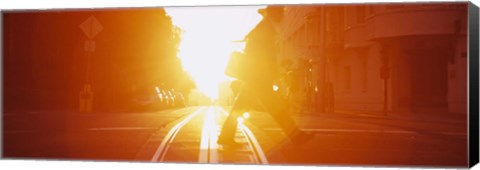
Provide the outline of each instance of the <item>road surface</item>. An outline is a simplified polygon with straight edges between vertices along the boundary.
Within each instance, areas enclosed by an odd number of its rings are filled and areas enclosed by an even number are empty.
[[[315,134],[315,138],[301,146],[290,145],[285,135],[269,115],[263,112],[252,112],[240,123],[235,139],[244,145],[238,149],[228,149],[216,144],[220,128],[227,114],[226,108],[215,106],[198,106],[147,113],[77,113],[53,112],[5,113],[3,119],[4,156],[9,158],[34,159],[116,161],[195,163],[252,164],[303,165],[396,166],[459,167],[467,165],[467,147],[466,120],[436,121],[422,121],[395,119],[386,119],[379,117],[363,116],[359,114],[318,114],[292,115],[300,128]]]

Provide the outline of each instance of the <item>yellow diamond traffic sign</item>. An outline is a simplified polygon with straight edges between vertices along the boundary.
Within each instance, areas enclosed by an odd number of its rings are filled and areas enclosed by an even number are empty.
[[[85,34],[89,39],[93,39],[97,34],[103,30],[103,27],[97,19],[92,15],[90,17],[81,24],[80,23],[80,27]]]

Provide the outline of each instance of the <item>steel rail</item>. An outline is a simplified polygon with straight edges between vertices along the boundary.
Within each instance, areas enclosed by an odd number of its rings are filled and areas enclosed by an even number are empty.
[[[203,111],[207,109],[205,108],[199,108],[193,113],[189,115],[184,119],[173,127],[170,130],[167,134],[163,139],[152,158],[151,162],[163,161],[168,150],[170,145],[182,127],[190,121],[196,116]]]

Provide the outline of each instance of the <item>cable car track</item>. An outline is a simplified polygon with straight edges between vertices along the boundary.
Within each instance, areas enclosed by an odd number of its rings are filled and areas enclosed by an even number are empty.
[[[200,142],[187,144],[198,152],[198,155],[195,154],[197,163],[209,163],[213,164],[218,163],[234,163],[257,164],[268,164],[268,161],[259,143],[249,128],[242,123],[239,123],[235,139],[244,145],[239,149],[228,149],[220,146],[216,143],[221,125],[228,114],[222,108],[214,106],[215,107],[202,107],[196,110],[171,127],[170,129],[163,138],[151,158],[151,162],[168,162],[166,158],[171,154],[176,155],[181,155],[176,159],[181,159],[182,155],[188,153],[183,153],[177,144],[182,140],[176,138],[183,133],[183,138],[189,141],[198,141]],[[201,135],[197,137],[199,128],[201,127]],[[187,134],[197,134],[197,135],[185,135]],[[201,121],[201,126],[197,124]],[[190,146],[190,145],[198,144],[195,146]],[[182,162],[186,160],[178,160]],[[195,163],[194,159],[191,163]]]

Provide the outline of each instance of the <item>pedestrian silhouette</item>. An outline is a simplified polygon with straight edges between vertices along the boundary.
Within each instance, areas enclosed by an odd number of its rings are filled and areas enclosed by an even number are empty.
[[[243,54],[236,53],[232,54],[232,58],[227,67],[226,74],[237,79],[243,83],[232,85],[232,87],[236,87],[240,86],[239,90],[229,114],[224,123],[219,136],[217,143],[224,146],[237,147],[242,145],[234,140],[235,134],[238,125],[237,118],[244,113],[245,108],[253,108],[258,109],[254,106],[260,105],[262,109],[270,114],[288,137],[293,144],[301,144],[313,137],[312,135],[301,131],[296,125],[294,121],[288,112],[287,102],[273,87],[275,81],[279,78],[277,70],[275,38],[276,34],[274,23],[278,22],[282,14],[282,7],[270,6],[264,9],[260,9],[259,13],[263,15],[263,19],[257,25],[245,38],[246,44]]]

